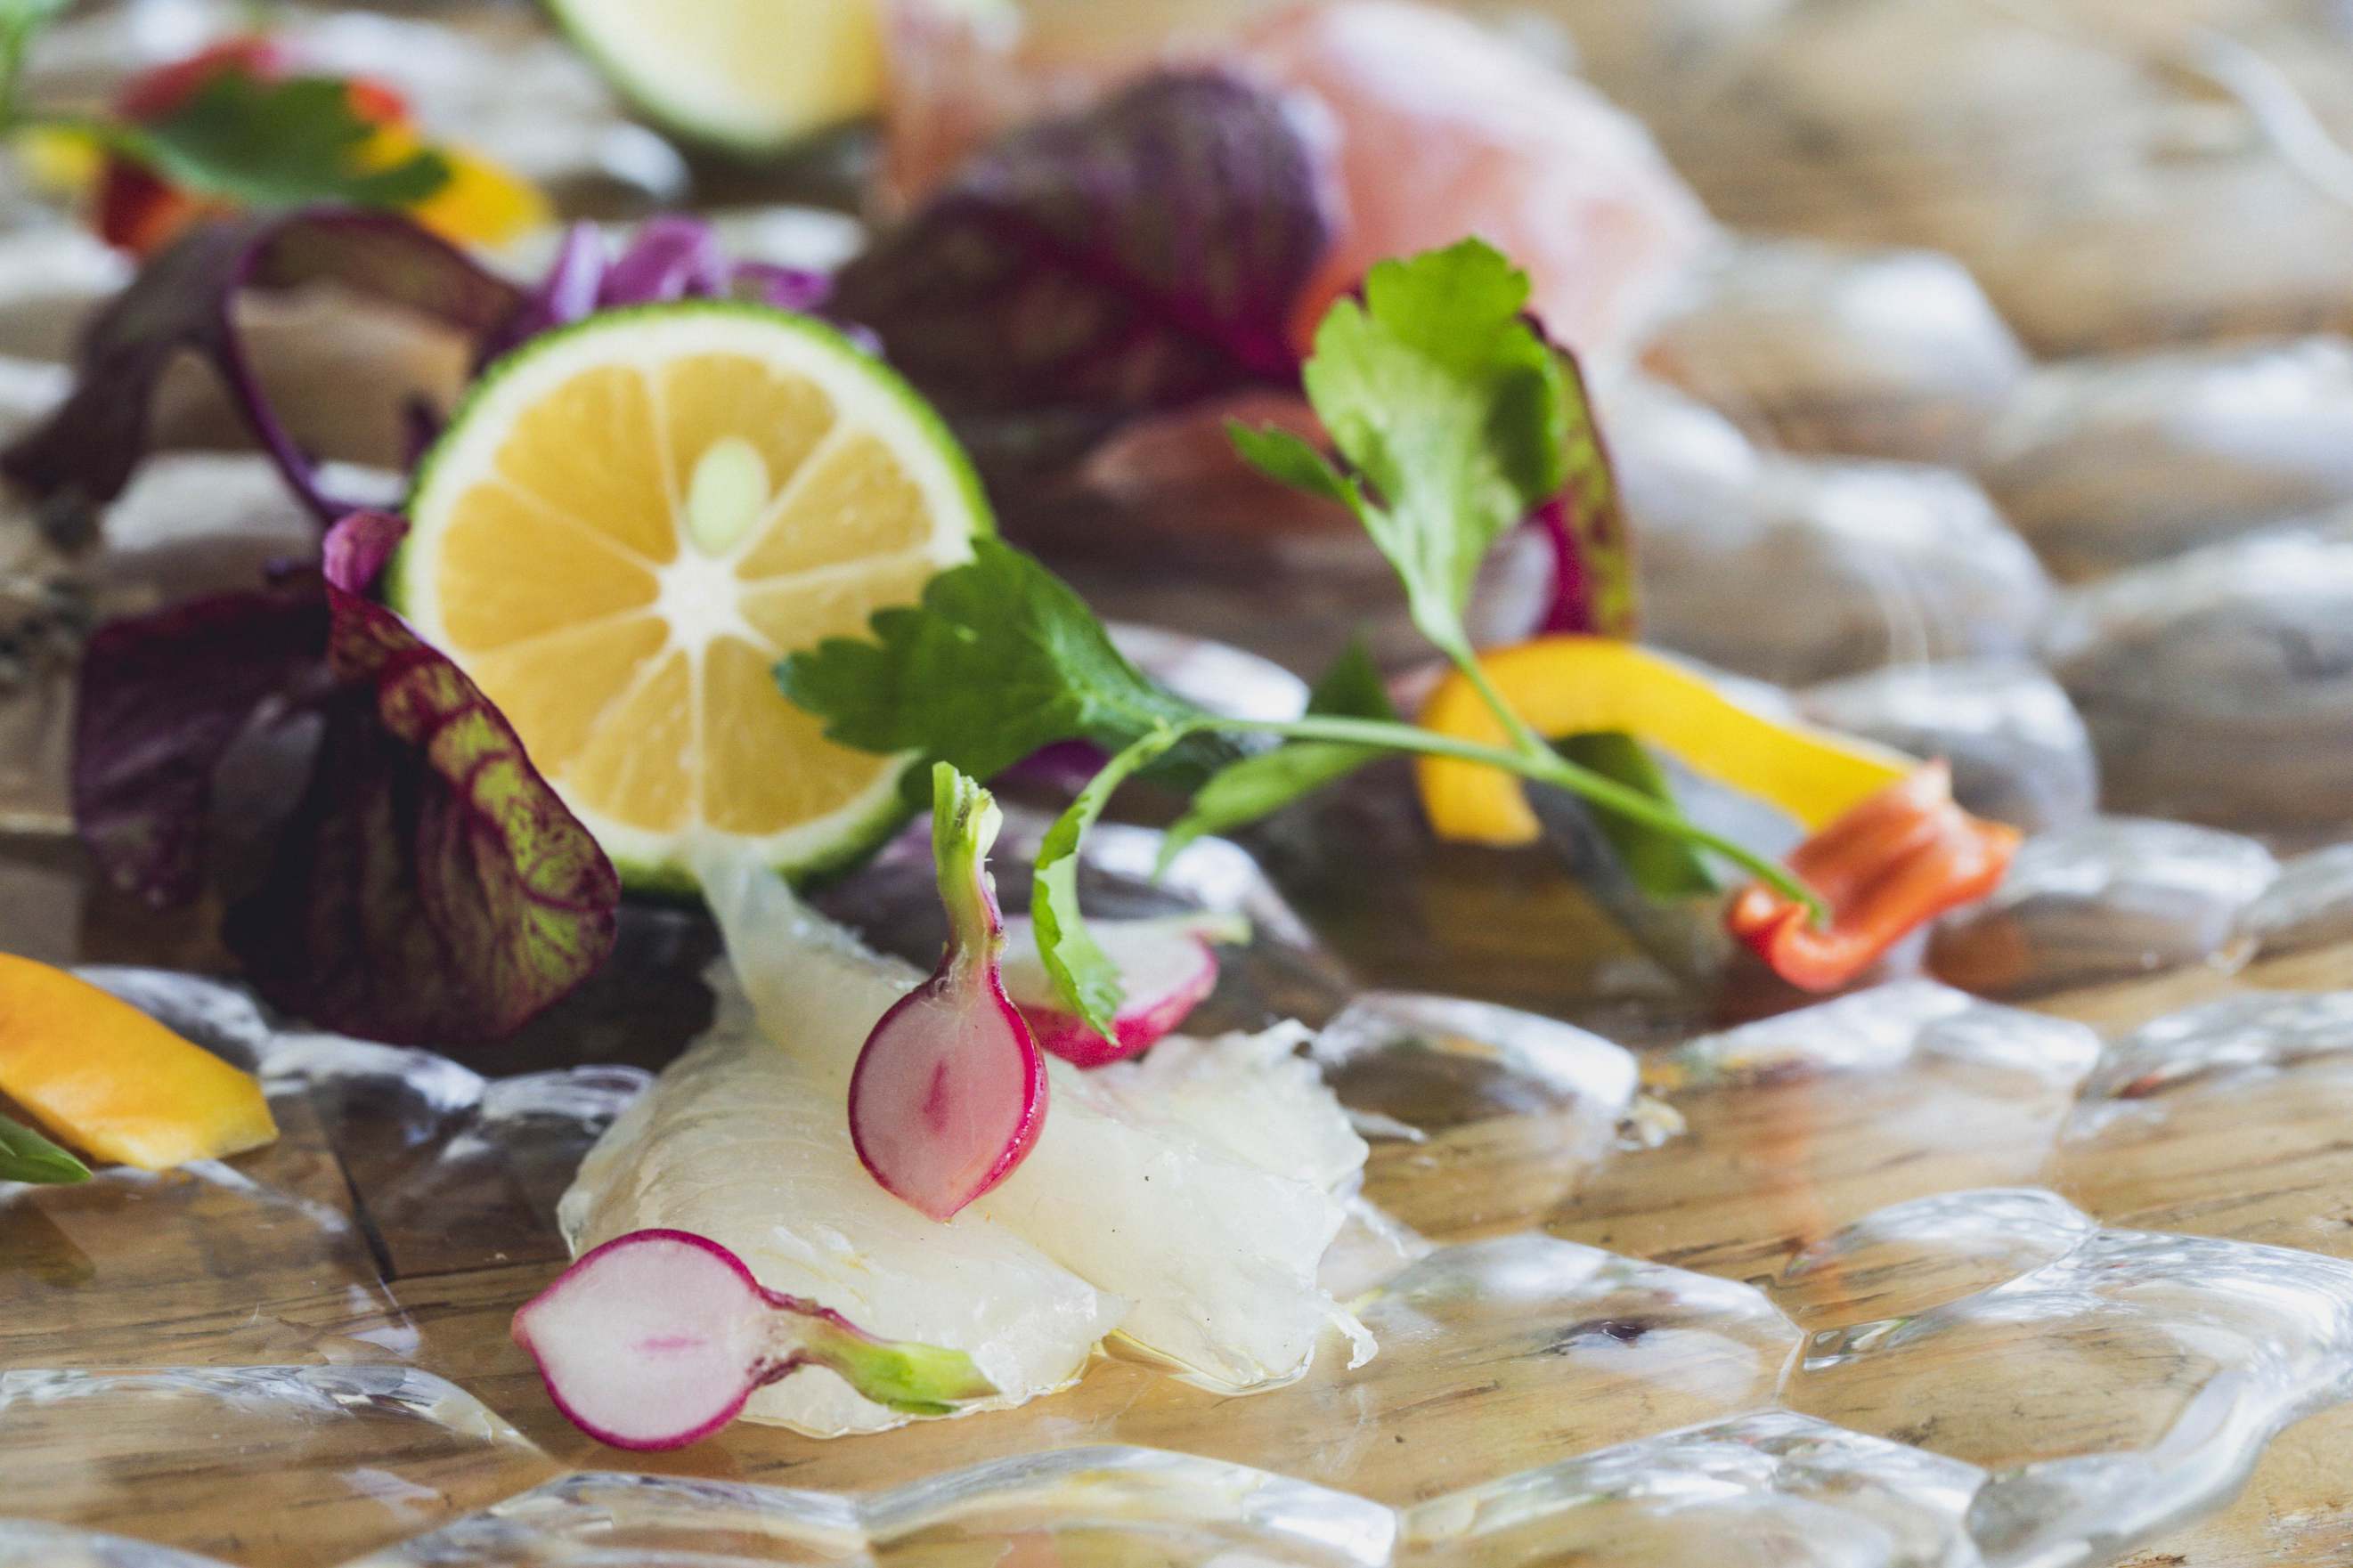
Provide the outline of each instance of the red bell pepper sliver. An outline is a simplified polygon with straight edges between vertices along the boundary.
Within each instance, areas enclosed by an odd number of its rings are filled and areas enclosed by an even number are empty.
[[[1743,889],[1727,910],[1726,926],[1785,980],[1806,991],[1830,991],[1855,978],[1905,935],[1947,910],[1984,897],[1999,885],[2021,838],[2017,829],[1968,816],[1951,798],[1949,769],[1942,762],[1928,763],[1821,829],[1789,856],[1788,866],[1823,899],[1831,911],[1827,926],[1813,926],[1804,907],[1760,883]]]

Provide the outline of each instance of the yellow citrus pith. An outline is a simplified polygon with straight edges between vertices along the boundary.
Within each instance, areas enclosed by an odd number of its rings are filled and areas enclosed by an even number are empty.
[[[828,861],[892,805],[900,760],[840,748],[779,693],[772,671],[779,658],[830,637],[862,635],[876,609],[914,602],[935,572],[969,555],[969,537],[988,526],[967,467],[933,418],[885,369],[830,333],[767,311],[689,306],[617,313],[533,348],[479,394],[428,463],[393,594],[424,635],[448,652],[513,722],[535,763],[621,864],[681,875],[690,840],[715,836],[763,844],[786,868]]]

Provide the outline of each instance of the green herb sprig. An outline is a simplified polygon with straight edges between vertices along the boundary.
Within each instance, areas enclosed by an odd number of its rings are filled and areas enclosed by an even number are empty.
[[[47,1184],[70,1184],[89,1181],[91,1173],[80,1160],[34,1129],[5,1116],[0,1116],[0,1181]]]
[[[1571,439],[1588,417],[1556,353],[1525,317],[1529,280],[1492,247],[1475,240],[1372,268],[1360,302],[1344,299],[1324,318],[1303,378],[1309,398],[1347,468],[1288,432],[1232,427],[1237,450],[1265,474],[1350,508],[1398,573],[1414,624],[1483,697],[1508,738],[1500,747],[1461,740],[1400,721],[1360,647],[1319,682],[1307,713],[1293,721],[1245,721],[1208,712],[1156,687],[1132,666],[1078,595],[1029,556],[992,539],[977,542],[974,559],[934,578],[917,606],[886,609],[871,617],[872,640],[830,639],[777,667],[785,695],[825,721],[828,737],[870,752],[915,752],[985,779],[1049,743],[1084,738],[1112,756],[1048,832],[1037,859],[1033,910],[1041,957],[1063,1001],[1097,1028],[1107,1031],[1122,997],[1116,969],[1087,932],[1075,889],[1079,847],[1120,784],[1204,737],[1278,742],[1212,772],[1166,838],[1162,864],[1196,837],[1252,823],[1384,755],[1409,753],[1483,763],[1570,793],[1663,839],[1715,851],[1809,907],[1819,903],[1785,868],[1690,822],[1658,796],[1566,758],[1504,703],[1478,666],[1462,617],[1478,567],[1494,542],[1562,487]]]

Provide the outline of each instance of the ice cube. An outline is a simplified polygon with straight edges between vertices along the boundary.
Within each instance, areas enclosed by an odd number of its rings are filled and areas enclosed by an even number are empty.
[[[1928,964],[1940,976],[1984,994],[2028,997],[2203,963],[2229,971],[2245,963],[2250,944],[2232,939],[2240,915],[2277,876],[2278,863],[2261,844],[2237,835],[2180,823],[2138,818],[2104,817],[2030,838],[1992,897],[1945,921],[1932,938]]]
[[[1689,486],[1648,479],[1630,487],[1647,632],[1653,640],[1732,671],[1785,684],[1802,684],[1900,662],[2024,653],[2040,623],[2050,595],[2043,570],[1974,482],[1957,472],[1921,465],[1764,456],[1753,483],[1728,491],[1710,471]]]
[[[1694,270],[1642,352],[1645,367],[1725,413],[1760,442],[1784,450],[1879,457],[1969,465],[1978,456],[1986,426],[2027,372],[2025,353],[1966,269],[1950,258],[1927,251],[1835,247],[1807,240],[1732,236],[1718,241]]]
[[[2110,1223],[2195,1233],[2353,1258],[2344,1195],[2353,1169],[2342,1131],[2353,1106],[2353,994],[2249,994],[2224,998],[2153,1020],[2109,1046],[2052,1163],[2052,1180],[2081,1205]]]
[[[1398,1532],[1394,1513],[1374,1502],[1277,1475],[1192,1456],[1120,1447],[1093,1447],[1005,1458],[902,1487],[872,1500],[862,1508],[877,1568],[988,1568],[1031,1552],[1060,1562],[1149,1560],[1170,1568],[1231,1568],[1240,1563],[1282,1568],[1382,1568]]]
[[[2353,532],[2342,525],[2270,533],[2129,571],[2065,596],[2045,641],[2044,656],[2091,729],[2108,809],[2184,819],[2308,841],[2353,823]]]
[[[2088,731],[2062,689],[2041,667],[2021,659],[1989,659],[1898,666],[1806,689],[1796,700],[1802,715],[1828,728],[1860,735],[1925,758],[1943,757],[1952,763],[1955,796],[1968,811],[2032,832],[2077,824],[2093,815],[2097,804],[2097,772]]]
[[[1969,1534],[1990,1563],[2080,1562],[2088,1539],[2115,1555],[2228,1498],[2271,1436],[2353,1387],[2353,1266],[2306,1253],[2195,1237],[2100,1229],[2040,1268],[1919,1312],[1823,1331],[1812,1335],[1782,1388],[1788,1407],[1860,1432],[1905,1441],[1993,1472],[1968,1506]]]
[[[1747,1568],[1921,1568],[1974,1562],[1961,1521],[1969,1499],[1986,1478],[1974,1467],[1783,1412],[1767,1412],[1667,1433],[1485,1484],[1417,1507],[1407,1517],[1407,1535],[1419,1560],[1451,1568],[1529,1568],[1547,1563],[1645,1564],[1736,1563]]]
[[[2097,1053],[2097,1037],[2085,1026],[1987,1003],[1930,981],[1893,983],[1699,1038],[1646,1059],[1646,1080],[1686,1122],[1686,1134],[1657,1148],[1625,1150],[1606,1162],[1546,1226],[1554,1233],[1739,1279],[1770,1278],[1806,1248],[1881,1205],[1979,1185],[2014,1186],[2038,1180],[2052,1141]],[[1661,1214],[1657,1194],[1672,1188],[1672,1213]]]
[[[1813,1331],[1870,1321],[1907,1317],[2017,1278],[2070,1253],[2097,1230],[2096,1223],[2055,1194],[2034,1186],[1939,1193],[1880,1208],[1813,1244],[1792,1258],[1769,1288],[1777,1301],[1801,1328]]]
[[[0,1568],[229,1568],[218,1559],[198,1556],[128,1537],[43,1523],[28,1520],[0,1520]]]
[[[2026,380],[1993,427],[1980,478],[2018,529],[2062,577],[2086,578],[2169,555],[2353,498],[2353,343],[2334,336],[2198,347],[2061,363],[2039,368]]]
[[[122,1372],[22,1370],[0,1373],[0,1440],[9,1450],[9,1510],[60,1524],[136,1528],[160,1544],[247,1561],[338,1562],[552,1479],[559,1467],[498,1415],[450,1382],[408,1367],[280,1365]],[[268,1478],[268,1506],[256,1507],[258,1479]]]
[[[2253,943],[2257,959],[2272,959],[2353,941],[2353,844],[2340,844],[2295,857],[2284,862],[2275,881],[2239,916],[2238,935]]]
[[[1311,1050],[1336,1093],[1375,1144],[1366,1179],[1369,1196],[1410,1224],[1450,1236],[1539,1221],[1572,1194],[1591,1168],[1607,1157],[1633,1106],[1639,1074],[1632,1055],[1605,1039],[1564,1023],[1491,1004],[1409,993],[1377,991],[1359,994],[1317,1037]]]

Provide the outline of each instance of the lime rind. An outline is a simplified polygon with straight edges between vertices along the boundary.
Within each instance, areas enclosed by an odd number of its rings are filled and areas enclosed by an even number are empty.
[[[635,110],[670,134],[705,148],[747,160],[769,160],[873,117],[881,109],[884,89],[881,20],[878,14],[865,48],[854,35],[846,37],[847,46],[860,50],[847,72],[839,68],[811,71],[807,79],[838,84],[858,71],[871,86],[848,96],[834,92],[823,108],[757,120],[753,116],[712,112],[723,94],[699,93],[700,102],[686,101],[676,79],[664,80],[643,49],[610,37],[598,17],[599,0],[545,0],[545,7],[567,37]],[[854,6],[880,12],[876,0],[817,0],[824,8],[847,13]],[[779,17],[774,29],[780,38],[805,42],[806,31],[796,32],[789,18]],[[621,4],[643,5],[647,0],[621,0]]]
[[[903,457],[921,456],[938,466],[925,489],[943,525],[934,536],[940,571],[969,555],[969,540],[995,535],[995,522],[978,473],[936,410],[896,372],[839,331],[809,317],[748,301],[690,300],[617,308],[541,335],[493,362],[472,384],[417,467],[407,505],[413,526],[387,563],[383,577],[385,600],[431,640],[440,640],[428,571],[437,538],[426,523],[444,474],[475,459],[468,446],[525,380],[575,357],[580,366],[640,359],[637,354],[592,355],[580,351],[599,338],[693,322],[741,323],[749,331],[791,332],[822,363],[874,393],[908,428],[892,447]],[[903,781],[921,759],[912,755],[881,774],[866,792],[817,824],[803,824],[768,840],[746,839],[759,859],[799,888],[820,886],[862,865],[910,819],[915,809]],[[724,836],[699,826],[667,836],[611,822],[570,796],[560,781],[550,781],[606,848],[629,893],[687,905],[702,902],[702,887],[690,867],[694,841]],[[713,340],[695,351],[758,353],[758,343]]]

